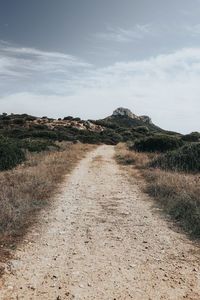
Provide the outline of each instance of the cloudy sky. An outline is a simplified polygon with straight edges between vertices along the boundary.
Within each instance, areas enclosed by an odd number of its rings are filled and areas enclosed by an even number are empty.
[[[0,0],[0,112],[27,113],[39,116],[63,117],[68,115],[79,116],[85,119],[91,118],[96,119],[110,115],[114,109],[120,106],[126,107],[139,115],[148,115],[152,118],[154,123],[166,129],[187,133],[193,131],[200,131],[199,115],[200,111],[200,0],[170,0],[166,1],[158,0],[95,0]]]

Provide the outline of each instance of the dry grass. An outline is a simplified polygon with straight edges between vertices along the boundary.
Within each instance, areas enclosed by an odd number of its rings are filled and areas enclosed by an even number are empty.
[[[141,153],[128,150],[127,146],[123,143],[119,143],[116,147],[116,155],[115,157],[118,162],[119,163],[123,165],[137,165],[137,167],[143,167],[149,162],[149,158],[147,154],[145,153]]]
[[[49,152],[42,152],[38,154],[28,154],[28,160],[17,168],[10,171],[0,172],[0,235],[1,239],[9,235],[17,235],[23,231],[31,221],[30,216],[36,211],[49,204],[54,193],[58,191],[59,183],[61,183],[65,175],[71,171],[75,165],[89,150],[94,149],[94,146],[88,145],[84,145],[80,143],[75,144],[67,143],[61,143],[61,151],[57,151],[53,150]]]
[[[181,226],[184,230],[188,232],[193,236],[200,238],[200,178],[199,174],[197,175],[178,173],[176,172],[164,171],[157,169],[143,170],[143,175],[147,181],[147,186],[145,190],[148,194],[154,197],[161,206],[174,220],[178,221],[179,226]]]
[[[200,175],[198,174],[194,175],[168,171],[148,167],[149,162],[154,158],[144,153],[138,153],[127,150],[127,147],[123,144],[116,146],[116,158],[119,163],[126,165],[127,160],[132,162],[133,166],[127,168],[130,178],[137,177],[137,180],[140,180],[141,186],[145,192],[154,197],[157,202],[178,224],[180,226],[192,236],[200,239]],[[143,181],[142,178],[145,179],[145,185]]]

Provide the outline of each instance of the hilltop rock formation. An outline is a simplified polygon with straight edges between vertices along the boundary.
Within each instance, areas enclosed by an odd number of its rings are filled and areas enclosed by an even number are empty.
[[[152,124],[152,119],[151,121],[150,117],[146,116],[138,116],[132,113],[131,110],[130,110],[126,108],[121,107],[114,110],[114,111],[112,115],[115,116],[121,116],[128,117],[132,119],[135,119],[143,121],[143,122],[148,124]]]

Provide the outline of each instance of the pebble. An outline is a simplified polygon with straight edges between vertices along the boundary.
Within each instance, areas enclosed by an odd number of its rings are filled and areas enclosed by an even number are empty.
[[[92,286],[90,282],[88,282],[88,286],[91,287]]]
[[[137,266],[135,264],[131,264],[130,263],[129,267],[133,268]]]
[[[195,268],[192,270],[195,272],[197,272],[197,269]]]

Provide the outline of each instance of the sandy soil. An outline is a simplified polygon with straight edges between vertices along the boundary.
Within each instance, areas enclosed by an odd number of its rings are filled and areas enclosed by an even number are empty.
[[[57,196],[51,209],[41,212],[38,223],[30,231],[15,253],[15,258],[5,268],[7,272],[0,281],[0,299],[8,300],[17,299],[49,299],[88,299],[110,300],[129,299],[153,300],[162,299],[200,299],[200,274],[199,261],[200,255],[199,248],[193,244],[182,234],[174,231],[171,224],[159,214],[159,210],[152,207],[153,203],[147,196],[141,193],[135,179],[135,184],[130,185],[127,173],[118,166],[113,158],[114,150],[113,146],[100,146],[81,161],[71,175],[67,176],[60,195]]]

